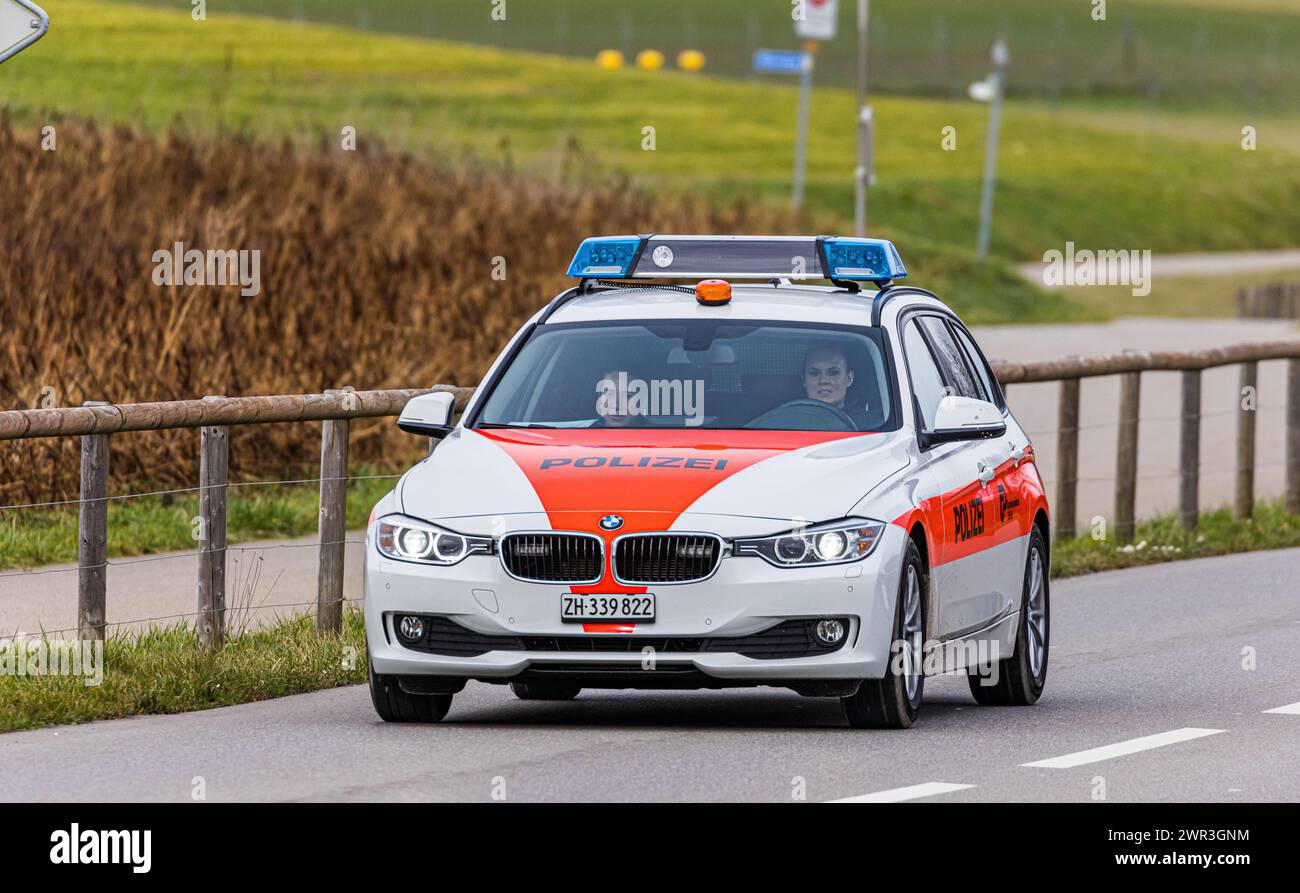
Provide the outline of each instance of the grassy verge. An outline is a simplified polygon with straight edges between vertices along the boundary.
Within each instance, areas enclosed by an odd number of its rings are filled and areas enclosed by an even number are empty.
[[[155,496],[113,501],[109,506],[108,543],[110,558],[197,549],[198,497],[187,494],[183,499]],[[318,527],[319,491],[314,483],[290,485],[255,485],[230,488],[228,504],[228,542],[232,544],[270,538],[290,538],[312,534]],[[0,511],[0,570],[76,561],[78,520],[75,508]],[[363,528],[374,505],[396,483],[396,477],[357,477],[349,482],[346,517],[348,529]]]
[[[1173,514],[1138,523],[1132,545],[1118,546],[1112,541],[1097,541],[1086,537],[1056,542],[1053,547],[1053,576],[1066,577],[1096,572],[1196,558],[1262,550],[1300,547],[1300,515],[1288,514],[1282,501],[1258,503],[1253,520],[1235,519],[1228,508],[1202,513],[1197,530],[1190,532],[1183,529]]]
[[[1054,293],[1065,298],[1079,309],[1075,312],[1097,318],[1125,317],[1237,318],[1237,292],[1242,286],[1300,282],[1300,270],[1214,276],[1180,277],[1154,276],[1151,281],[1151,293],[1144,297],[1134,297],[1131,286],[1083,286],[1065,287]]]
[[[319,636],[312,615],[303,615],[232,638],[220,652],[211,653],[198,649],[193,628],[180,626],[114,636],[104,644],[102,684],[88,686],[84,676],[0,674],[0,732],[151,714],[175,713],[256,701],[364,682],[366,678],[364,628],[360,611],[346,612],[340,636]]]

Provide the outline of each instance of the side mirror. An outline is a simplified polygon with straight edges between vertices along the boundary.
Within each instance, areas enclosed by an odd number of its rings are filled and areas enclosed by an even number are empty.
[[[966,397],[946,396],[941,400],[935,416],[935,426],[933,430],[920,432],[921,446],[924,450],[941,443],[996,438],[1006,433],[1006,424],[999,409],[991,403]]]
[[[455,395],[448,392],[437,392],[412,398],[404,407],[397,423],[399,428],[406,432],[441,439],[447,436],[453,429],[451,422],[454,409]]]

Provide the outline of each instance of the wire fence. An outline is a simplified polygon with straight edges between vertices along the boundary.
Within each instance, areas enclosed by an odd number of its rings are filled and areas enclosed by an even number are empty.
[[[237,482],[229,482],[225,486],[229,488],[260,487],[308,484],[318,485],[325,481],[354,481],[399,478],[401,474],[354,475],[326,478],[306,478],[283,480],[273,479]],[[201,486],[122,494],[113,494],[103,497],[98,501],[130,500],[190,493],[202,493],[206,488]],[[0,505],[0,511],[79,505],[90,500],[79,499]]]
[[[353,481],[394,479],[398,474],[349,475],[346,462],[350,420],[398,415],[409,399],[437,391],[451,391],[462,409],[473,390],[440,386],[433,388],[264,397],[221,398],[154,404],[106,405],[0,412],[0,440],[76,436],[81,438],[81,494],[79,499],[0,505],[0,519],[17,525],[20,511],[78,507],[78,562],[68,567],[0,571],[0,583],[75,572],[78,576],[78,625],[55,631],[101,640],[107,629],[195,617],[201,647],[220,647],[226,634],[226,562],[254,551],[317,549],[317,593],[314,601],[286,601],[254,608],[310,608],[320,632],[338,632],[344,604],[359,599],[343,595],[344,550],[364,541],[346,538],[346,486]],[[1200,352],[1139,352],[1032,363],[994,363],[995,375],[1006,386],[1055,381],[1060,389],[1057,427],[1032,436],[1055,439],[1055,532],[1058,537],[1074,537],[1078,484],[1113,483],[1115,490],[1114,533],[1121,544],[1132,539],[1137,482],[1179,479],[1179,519],[1190,530],[1199,516],[1199,478],[1204,475],[1236,474],[1234,509],[1239,516],[1250,517],[1254,508],[1256,471],[1285,466],[1287,509],[1300,514],[1300,340],[1241,345]],[[197,486],[108,495],[109,437],[122,432],[200,428],[200,479]],[[230,546],[227,542],[227,496],[231,489],[296,485],[319,487],[319,524],[314,542]],[[317,477],[229,482],[229,426],[306,421],[322,424],[321,473]],[[107,552],[108,505],[130,500],[161,499],[185,495],[198,497],[198,550],[111,560]],[[156,614],[109,622],[106,616],[107,570],[176,560],[197,561],[198,606],[194,612]],[[1287,361],[1286,403],[1202,411],[1201,374],[1206,368],[1239,365],[1242,387],[1256,388],[1260,361]],[[1137,452],[1139,424],[1172,423],[1180,424],[1179,463],[1176,471],[1139,474]],[[1181,411],[1176,415],[1140,416],[1141,374],[1153,371],[1181,372]],[[1118,375],[1120,392],[1115,421],[1080,423],[1080,379]],[[1202,421],[1237,417],[1235,466],[1205,468],[1199,463]],[[1079,436],[1084,430],[1116,429],[1116,460],[1114,476],[1078,475]],[[1256,418],[1284,412],[1286,441],[1284,461],[1256,461]]]
[[[195,611],[152,616],[128,620],[107,622],[103,625],[107,628],[119,628],[129,626],[137,626],[165,621],[173,621],[202,616],[203,612]],[[295,613],[309,615],[315,613],[317,603],[313,600],[309,601],[263,604],[257,604],[240,609],[250,614],[261,611],[285,608],[308,608]],[[80,627],[69,627],[51,630],[41,629],[38,633],[29,634],[20,632],[9,634],[0,634],[0,641],[12,641],[37,637],[48,638],[67,633],[81,633]],[[358,597],[345,597],[342,601],[359,603],[363,600]]]

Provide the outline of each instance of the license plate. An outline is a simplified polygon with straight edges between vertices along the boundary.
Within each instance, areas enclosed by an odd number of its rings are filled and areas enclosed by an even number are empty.
[[[563,622],[618,622],[622,621],[653,622],[655,615],[655,596],[651,594],[573,594],[562,594],[561,617]]]

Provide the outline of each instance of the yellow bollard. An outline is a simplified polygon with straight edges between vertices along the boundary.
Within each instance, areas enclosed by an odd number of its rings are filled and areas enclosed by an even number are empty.
[[[617,50],[606,49],[598,53],[596,57],[596,62],[599,68],[603,70],[616,70],[621,68],[624,63],[624,59],[623,54]]]
[[[690,72],[696,72],[702,70],[705,65],[705,57],[703,53],[697,50],[684,50],[677,56],[677,64],[680,69]]]
[[[648,71],[658,71],[663,67],[664,61],[664,55],[660,51],[654,50],[643,50],[637,54],[636,61],[637,65],[642,69]]]

